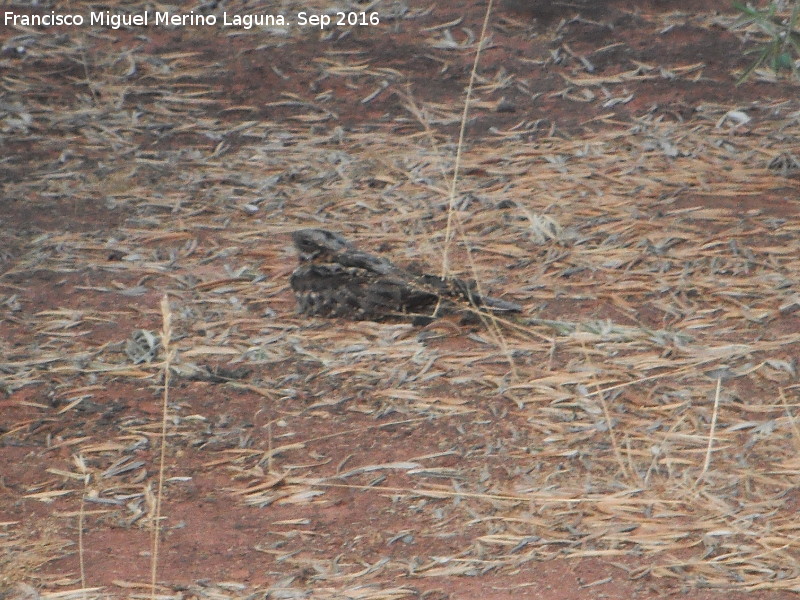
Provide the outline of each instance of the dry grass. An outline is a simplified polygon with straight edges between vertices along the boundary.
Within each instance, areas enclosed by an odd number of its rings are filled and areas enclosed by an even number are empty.
[[[702,104],[689,122],[677,123],[645,115],[631,123],[606,123],[591,135],[528,138],[539,126],[532,122],[466,142],[456,200],[449,204],[441,165],[451,164],[454,148],[438,128],[458,121],[459,108],[421,102],[370,133],[338,129],[323,99],[285,97],[293,118],[272,123],[202,86],[214,67],[199,69],[200,55],[98,52],[87,38],[31,35],[30,51],[44,61],[84,63],[91,93],[77,94],[58,112],[37,97],[51,84],[45,77],[5,75],[5,128],[38,149],[27,175],[5,184],[7,198],[58,199],[66,212],[94,204],[119,220],[119,227],[19,238],[19,248],[0,274],[0,303],[5,307],[0,382],[15,407],[37,414],[7,424],[1,440],[34,439],[34,421],[69,419],[120,380],[160,386],[156,348],[134,331],[158,326],[157,298],[172,297],[172,376],[186,379],[208,377],[210,363],[249,369],[227,386],[263,395],[283,433],[208,455],[207,467],[229,475],[231,500],[258,507],[319,503],[338,485],[418,502],[439,533],[470,531],[458,555],[344,562],[280,555],[283,564],[314,568],[313,597],[402,598],[411,591],[370,583],[372,577],[475,574],[557,557],[651,557],[650,575],[727,588],[800,591],[798,499],[800,385],[797,381],[800,233],[795,195],[773,196],[777,175],[766,167],[771,157],[797,151],[799,115],[793,102],[760,107],[747,127],[726,117],[735,106]],[[471,333],[446,323],[419,330],[404,324],[340,323],[295,317],[286,277],[294,262],[286,233],[317,224],[341,231],[365,248],[390,247],[393,258],[440,264],[451,218],[463,227],[448,268],[467,273],[466,243],[483,286],[527,306],[525,318],[504,325],[502,345],[482,330]],[[159,420],[125,417],[104,438],[67,429],[48,444],[81,457],[81,466],[54,472],[24,498],[79,501],[84,494],[101,512],[116,511],[129,527],[160,519],[150,491],[157,469],[146,470],[134,454],[161,439]],[[337,469],[319,459],[329,440],[307,435],[299,424],[312,411],[352,436],[347,413],[375,418],[374,429],[358,429],[360,436],[423,422],[458,423],[464,436],[440,440],[440,452],[418,456],[411,448],[393,448],[391,461],[373,463],[367,454]],[[3,583],[34,581],[38,566],[64,549],[65,540],[37,546],[11,523],[0,529],[0,541],[15,558],[0,569]],[[343,55],[318,67],[329,78],[356,76],[362,89],[394,76]],[[202,437],[202,419],[180,404],[169,419],[171,447],[194,447]],[[171,140],[152,149],[139,143],[148,132],[182,128],[190,122],[197,147]],[[45,281],[64,292],[64,303],[43,308],[25,289]],[[241,597],[253,591],[230,583],[191,588],[198,597]],[[649,75],[636,73],[568,81],[590,91]],[[298,582],[279,580],[270,593],[298,591]],[[24,391],[52,390],[58,408]],[[142,97],[135,116],[121,105],[131,96]],[[695,76],[694,66],[671,70],[677,78]],[[99,594],[86,588],[72,592],[76,598]],[[756,207],[767,199],[777,203],[773,211]],[[458,466],[443,466],[442,457],[454,455]]]

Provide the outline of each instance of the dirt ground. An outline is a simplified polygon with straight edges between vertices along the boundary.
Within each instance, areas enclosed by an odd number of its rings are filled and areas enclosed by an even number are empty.
[[[196,15],[218,15],[218,25],[0,27],[0,541],[0,598],[139,597],[149,592],[164,399],[161,297],[169,297],[171,365],[157,579],[164,598],[657,598],[680,595],[697,599],[790,598],[800,591],[800,439],[797,358],[800,347],[800,255],[797,146],[800,123],[796,83],[761,70],[739,87],[735,76],[750,64],[755,30],[731,32],[735,10],[716,0],[568,3],[509,0],[492,6],[474,85],[453,203],[449,198],[461,118],[487,3],[392,1],[343,5],[341,10],[378,12],[380,24],[318,28],[294,24],[299,10],[323,15],[330,5],[239,1],[198,4]],[[450,269],[525,307],[521,317],[495,324],[443,319],[426,326],[319,319],[297,316],[288,278],[296,263],[289,233],[308,225],[337,230],[368,250],[440,270],[447,252]],[[287,15],[288,25],[222,26],[223,13]],[[10,5],[17,14],[90,14],[86,2],[57,2],[38,8]],[[132,14],[143,14],[150,4],[127,3]]]

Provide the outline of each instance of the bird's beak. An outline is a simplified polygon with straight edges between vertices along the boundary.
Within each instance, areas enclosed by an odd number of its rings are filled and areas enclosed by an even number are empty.
[[[321,253],[321,251],[318,250],[314,251],[304,251],[298,252],[298,257],[301,262],[308,262],[313,260],[317,258]]]

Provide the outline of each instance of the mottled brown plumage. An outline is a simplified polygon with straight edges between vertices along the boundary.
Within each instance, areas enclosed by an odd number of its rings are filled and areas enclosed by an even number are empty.
[[[459,304],[485,308],[494,312],[518,312],[521,307],[514,303],[478,294],[475,282],[448,277],[442,278],[432,275],[416,274],[398,267],[388,260],[359,250],[339,234],[322,229],[303,229],[293,233],[293,242],[298,251],[299,265],[291,275],[290,282],[296,297],[300,314],[377,321],[405,316],[436,316],[443,312],[453,312]]]

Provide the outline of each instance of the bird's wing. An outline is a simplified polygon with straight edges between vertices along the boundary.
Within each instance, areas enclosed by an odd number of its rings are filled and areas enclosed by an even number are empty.
[[[399,278],[404,278],[404,272],[388,260],[363,251],[355,250],[351,250],[335,254],[334,260],[338,263],[346,267],[360,268],[378,275],[387,276],[396,276]]]
[[[477,284],[474,280],[451,277],[441,277],[424,274],[415,278],[424,287],[436,291],[441,297],[465,301],[476,307],[483,307],[492,311],[503,312],[518,312],[522,310],[522,306],[516,303],[488,296],[480,295],[477,288]]]
[[[303,264],[293,272],[289,281],[297,297],[301,313],[325,316],[335,316],[348,318],[378,320],[405,313],[421,311],[437,302],[437,296],[427,291],[413,289],[404,279],[392,276],[380,276],[371,270],[355,266],[346,266],[340,263]]]

